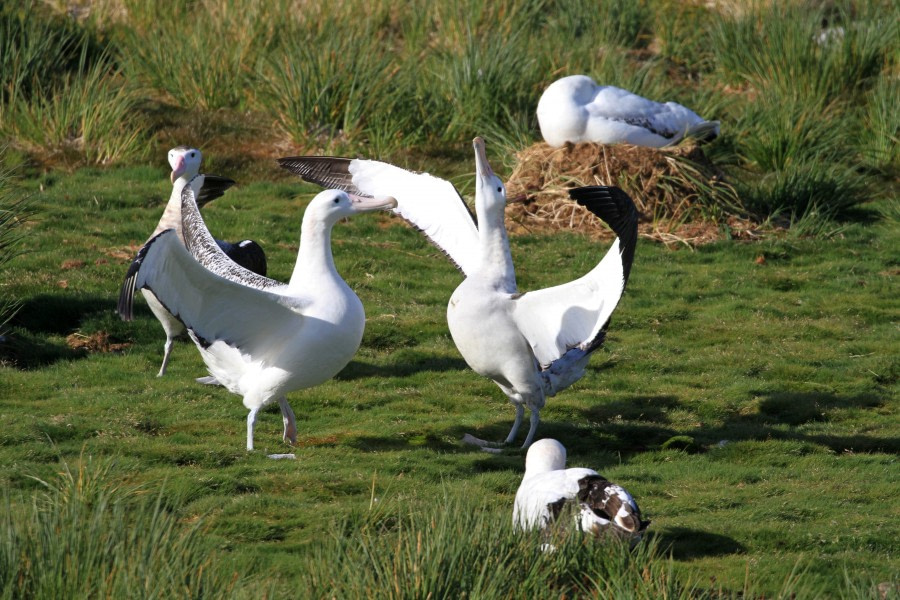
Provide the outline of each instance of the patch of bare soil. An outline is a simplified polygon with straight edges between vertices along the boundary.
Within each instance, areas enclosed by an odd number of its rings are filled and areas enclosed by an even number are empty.
[[[67,336],[66,342],[69,347],[75,350],[83,350],[90,353],[110,353],[121,352],[132,345],[129,343],[114,343],[110,341],[108,332],[100,331],[90,335],[85,335],[77,332]]]

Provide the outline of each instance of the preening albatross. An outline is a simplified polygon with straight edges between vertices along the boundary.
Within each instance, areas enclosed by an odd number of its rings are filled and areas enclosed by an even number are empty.
[[[458,266],[466,277],[449,299],[447,316],[450,332],[460,353],[472,369],[496,382],[516,408],[516,418],[505,444],[515,440],[527,405],[531,412],[531,422],[523,447],[527,447],[533,439],[545,400],[580,379],[592,352],[602,344],[612,313],[622,295],[631,268],[637,237],[637,212],[631,199],[619,188],[600,186],[575,189],[569,192],[574,199],[609,224],[618,237],[599,264],[581,278],[559,286],[526,293],[518,291],[504,220],[506,190],[487,162],[483,139],[474,139],[476,175],[475,206],[478,224],[451,183],[429,175],[410,172],[383,162],[331,157],[295,157],[279,159],[281,166],[301,176],[305,180],[366,195],[390,195],[397,199],[395,212],[418,228]],[[467,436],[467,440],[485,446],[486,442]]]
[[[540,98],[537,109],[537,117],[543,138],[550,146],[559,147],[566,143],[593,142],[606,144],[627,143],[640,146],[661,147],[675,144],[688,136],[709,142],[719,134],[719,122],[705,120],[689,109],[674,102],[659,103],[614,86],[601,86],[585,75],[574,75],[561,78],[549,85]]]
[[[331,249],[331,230],[336,221],[362,212],[395,207],[393,198],[360,198],[335,189],[321,192],[308,204],[302,220],[300,249],[291,279],[285,284],[256,274],[237,265],[225,255],[208,232],[196,204],[196,197],[202,194],[204,175],[197,176],[182,192],[183,246],[172,228],[159,234],[143,247],[127,273],[119,299],[119,311],[125,319],[131,316],[134,289],[150,289],[163,305],[186,326],[212,376],[228,390],[243,397],[243,403],[249,410],[247,421],[247,449],[252,451],[254,429],[259,409],[273,401],[278,401],[282,411],[285,442],[296,442],[295,418],[285,395],[291,391],[316,386],[336,375],[352,358],[361,342],[366,319],[361,301],[335,270]]]
[[[157,226],[147,242],[167,229],[174,229],[176,237],[183,243],[181,211],[181,193],[185,186],[198,174],[202,160],[202,153],[198,149],[179,145],[168,152],[168,160],[172,170],[170,177],[173,187],[170,197]],[[163,360],[157,376],[164,376],[172,351],[174,339],[184,332],[184,326],[164,308],[151,291],[145,289],[141,291],[152,312],[160,322],[166,334]],[[255,241],[249,240],[233,243],[215,240],[226,253],[239,264],[262,275],[266,275],[266,259],[263,250]],[[224,194],[236,182],[227,178],[208,175],[201,194],[197,198],[197,204],[201,207]]]
[[[528,449],[524,476],[516,495],[513,514],[513,525],[517,530],[546,529],[562,515],[572,514],[571,523],[561,522],[561,526],[575,526],[583,532],[598,537],[611,534],[637,542],[651,521],[642,521],[639,508],[633,497],[622,487],[610,482],[593,470],[586,468],[566,468],[566,449],[556,440],[547,438],[537,441]]]

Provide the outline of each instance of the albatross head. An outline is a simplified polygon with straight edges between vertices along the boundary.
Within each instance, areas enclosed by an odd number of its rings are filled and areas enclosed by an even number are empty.
[[[325,190],[314,197],[310,202],[305,213],[325,223],[333,224],[342,218],[349,217],[359,213],[377,210],[385,210],[397,207],[397,201],[392,197],[385,196],[377,197],[364,197],[338,190]]]
[[[506,202],[506,190],[500,178],[495,175],[487,160],[484,140],[480,137],[476,137],[473,142],[475,152],[476,174],[476,203],[480,203],[490,211],[496,210],[502,212]]]
[[[529,448],[526,456],[525,473],[524,478],[537,474],[564,469],[566,462],[566,449],[561,443],[554,439],[547,438],[534,442]]]
[[[186,180],[190,180],[199,173],[200,166],[202,159],[202,154],[198,149],[185,146],[179,146],[172,149],[168,152],[168,160],[172,170],[170,177],[171,182],[174,183],[177,178],[182,177]]]

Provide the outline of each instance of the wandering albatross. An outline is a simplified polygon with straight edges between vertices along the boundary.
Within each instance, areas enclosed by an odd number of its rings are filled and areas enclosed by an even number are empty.
[[[703,141],[710,141],[719,135],[719,122],[705,120],[689,109],[674,102],[659,103],[614,86],[601,86],[585,75],[573,75],[559,79],[548,86],[538,102],[537,117],[543,138],[550,146],[559,147],[566,143],[591,142],[607,144],[625,143],[650,147],[662,147],[676,144],[686,137],[693,137]]]
[[[619,188],[602,186],[579,188],[569,192],[575,200],[609,224],[618,237],[599,264],[581,278],[559,286],[526,293],[518,292],[504,221],[505,188],[488,164],[482,138],[474,139],[476,175],[475,206],[478,224],[451,183],[424,173],[415,173],[378,161],[329,157],[293,157],[279,159],[280,165],[308,181],[369,196],[390,195],[398,200],[394,212],[417,227],[456,264],[466,277],[449,299],[447,318],[453,340],[470,368],[496,382],[516,408],[515,421],[504,443],[511,443],[516,438],[526,406],[531,410],[530,427],[522,447],[531,444],[545,400],[580,379],[592,352],[602,345],[612,313],[622,295],[633,260],[637,235],[637,212],[631,198]],[[463,440],[485,447],[492,444],[468,435]]]
[[[513,514],[513,525],[516,530],[548,529],[567,510],[571,511],[572,522],[559,522],[562,527],[574,525],[584,533],[600,537],[611,535],[637,542],[651,522],[642,520],[639,508],[633,497],[622,487],[610,482],[593,470],[586,468],[566,468],[566,450],[558,440],[548,438],[537,441],[528,449],[523,479],[516,493]]]
[[[230,260],[212,238],[198,210],[196,199],[203,194],[205,176],[199,175],[183,188],[181,208],[185,246],[179,242],[175,229],[166,230],[149,241],[139,252],[125,277],[117,308],[125,320],[131,319],[135,289],[150,289],[169,312],[183,322],[213,377],[231,392],[242,396],[245,407],[250,411],[247,418],[247,449],[252,451],[254,429],[259,409],[276,400],[280,405],[284,424],[283,440],[292,444],[296,442],[295,416],[285,396],[289,392],[318,385],[337,374],[355,355],[363,336],[365,317],[362,302],[336,271],[331,250],[331,229],[338,220],[363,212],[395,207],[393,198],[360,198],[335,189],[322,192],[311,200],[303,216],[298,256],[290,281],[285,284],[251,272]]]
[[[186,184],[198,174],[202,160],[202,153],[198,149],[185,146],[178,146],[168,151],[168,160],[172,170],[170,177],[173,186],[170,197],[158,224],[146,243],[165,230],[173,228],[178,239],[183,243],[181,211],[181,194]],[[157,376],[161,378],[165,374],[171,355],[174,339],[184,332],[184,327],[179,320],[166,310],[151,291],[144,289],[142,293],[149,307],[164,329],[166,336],[163,361]],[[266,275],[266,259],[263,250],[255,241],[249,240],[233,243],[217,240],[217,244],[237,263],[261,275]],[[236,182],[227,178],[208,175],[201,194],[197,198],[197,205],[201,207],[224,194]],[[213,383],[209,378],[200,378],[204,383]]]

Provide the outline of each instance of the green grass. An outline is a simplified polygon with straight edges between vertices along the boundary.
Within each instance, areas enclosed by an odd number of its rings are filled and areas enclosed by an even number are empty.
[[[675,251],[641,242],[627,293],[615,316],[606,347],[593,358],[585,379],[547,403],[538,436],[559,438],[569,449],[571,464],[591,466],[631,490],[653,523],[647,541],[630,559],[613,549],[595,548],[515,563],[529,574],[513,585],[515,571],[478,571],[501,555],[530,545],[508,534],[513,496],[524,467],[520,450],[489,456],[457,442],[464,432],[501,440],[511,423],[512,410],[495,385],[469,371],[447,334],[445,304],[460,277],[450,263],[421,237],[388,215],[366,215],[335,226],[334,249],[337,267],[367,306],[367,330],[357,357],[333,381],[289,397],[298,416],[297,461],[271,461],[266,453],[285,452],[277,410],[262,413],[253,454],[243,451],[246,412],[237,396],[192,382],[205,368],[191,344],[177,344],[167,377],[155,378],[162,352],[163,332],[148,310],[138,308],[136,322],[124,324],[113,313],[118,290],[131,255],[154,225],[170,187],[163,168],[131,167],[29,177],[22,182],[39,214],[28,225],[23,254],[5,266],[1,292],[23,301],[9,341],[0,346],[2,484],[15,515],[28,510],[31,497],[45,492],[62,459],[75,467],[81,456],[116,462],[116,470],[98,478],[147,489],[180,524],[179,536],[201,518],[210,576],[230,580],[234,572],[260,588],[315,597],[331,586],[364,598],[366,586],[400,586],[394,597],[412,597],[414,589],[484,590],[480,596],[526,597],[538,585],[564,593],[620,584],[641,597],[789,596],[853,598],[872,594],[875,584],[896,580],[898,434],[896,323],[897,224],[895,203],[883,201],[830,237],[773,239],[755,244],[724,243]],[[257,238],[267,250],[272,276],[285,280],[292,269],[304,199],[299,182],[281,179],[274,166],[262,181],[241,183],[205,210],[211,231],[225,239]],[[530,290],[571,279],[591,268],[606,245],[562,234],[512,238],[521,289]],[[89,353],[67,347],[66,336],[107,333],[111,342],[133,344],[121,353]],[[451,541],[453,531],[474,542],[468,548]],[[348,580],[355,564],[370,567]]]
[[[69,3],[29,1],[28,6],[0,8],[2,51],[0,75],[0,130],[15,149],[37,164],[134,164],[178,144],[216,145],[236,163],[276,145],[293,151],[365,155],[433,169],[423,154],[458,162],[461,148],[477,134],[490,136],[509,156],[540,139],[534,111],[542,89],[560,76],[579,72],[659,101],[674,100],[722,123],[722,137],[706,150],[740,195],[736,203],[760,222],[780,214],[789,222],[819,221],[813,229],[832,229],[828,222],[864,203],[897,176],[897,65],[900,13],[892,2],[758,3],[718,9],[670,0],[557,2],[550,0],[419,2],[400,12],[389,2],[352,0],[298,7],[286,0],[264,3],[242,0],[179,1],[164,7],[127,0],[106,0],[87,10],[70,10]],[[844,31],[819,41],[823,20]],[[717,220],[715,211],[700,210],[699,219]],[[209,130],[203,122],[211,119],[223,126]],[[236,144],[232,131],[244,133]]]
[[[16,193],[0,173],[0,296],[20,307],[0,345],[0,483],[6,516],[0,520],[0,597],[126,596],[247,597],[458,597],[875,598],[882,583],[896,596],[899,540],[897,288],[900,211],[897,199],[897,6],[841,2],[826,10],[752,5],[734,13],[667,0],[601,3],[518,0],[418,3],[404,12],[389,3],[354,0],[305,6],[233,0],[173,3],[164,10],[129,0],[108,0],[68,17],[71,2],[0,6],[0,132],[7,141],[0,166],[16,168]],[[533,109],[544,85],[576,71],[657,99],[678,101],[722,122],[722,136],[705,150],[734,188],[696,216],[721,222],[723,202],[791,227],[754,244],[731,242],[674,250],[643,242],[607,342],[579,383],[547,403],[538,435],[562,440],[574,465],[592,467],[631,490],[654,525],[637,550],[565,540],[556,554],[537,553],[538,539],[511,535],[511,506],[525,458],[517,448],[490,456],[458,443],[463,433],[502,440],[512,421],[512,409],[496,386],[470,371],[448,336],[445,303],[461,278],[449,262],[420,236],[386,214],[362,216],[334,228],[336,266],[367,307],[367,330],[356,358],[331,382],[289,397],[298,416],[297,461],[271,461],[265,454],[285,451],[277,409],[266,410],[257,427],[257,453],[243,451],[246,412],[236,395],[192,382],[206,370],[191,343],[177,344],[167,377],[156,379],[164,337],[149,311],[139,304],[136,322],[124,323],[113,313],[119,286],[136,248],[153,228],[170,189],[162,157],[168,147],[188,142],[205,149],[206,171],[234,177],[240,184],[204,210],[211,230],[224,239],[256,238],[267,251],[271,276],[285,281],[294,265],[302,209],[312,190],[279,172],[270,160],[293,149],[381,157],[441,175],[471,194],[470,138],[485,134],[498,171],[510,170],[515,152],[539,139]],[[606,246],[575,235],[513,237],[512,249],[523,291],[578,277],[594,265]],[[823,46],[814,41],[824,15],[846,33]],[[69,340],[126,345],[114,352],[75,350]],[[22,196],[36,215],[19,222]],[[66,173],[41,167],[56,164],[85,167]]]

